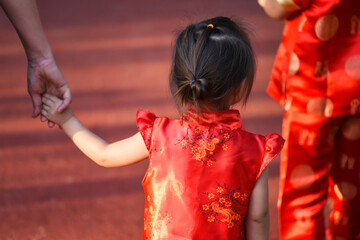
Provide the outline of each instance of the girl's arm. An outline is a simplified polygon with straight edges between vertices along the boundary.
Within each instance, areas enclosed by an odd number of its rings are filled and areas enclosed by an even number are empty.
[[[42,99],[43,107],[41,114],[50,120],[58,124],[71,139],[74,143],[82,152],[99,165],[106,167],[126,166],[138,162],[147,158],[149,154],[141,135],[138,133],[131,137],[110,144],[105,141],[93,133],[85,127],[82,124],[73,113],[70,107],[66,109],[61,113],[56,110],[62,101],[56,97],[48,94],[45,94]]]
[[[266,168],[262,173],[258,179],[256,183],[250,199],[246,217],[245,221],[246,239],[249,240],[269,240],[269,216],[268,193],[268,173]]]

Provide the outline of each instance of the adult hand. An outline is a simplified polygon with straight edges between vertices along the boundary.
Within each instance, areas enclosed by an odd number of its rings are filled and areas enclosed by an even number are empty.
[[[49,93],[56,96],[62,100],[62,102],[58,108],[57,111],[61,112],[68,107],[71,101],[71,95],[69,87],[64,77],[58,68],[54,60],[52,58],[51,60],[33,61],[28,61],[28,76],[27,74],[28,89],[32,102],[33,106],[33,110],[32,117],[35,118],[40,114],[42,106],[41,98],[42,94]],[[50,120],[48,123],[49,128],[55,126]],[[46,117],[40,116],[40,121],[46,121]]]
[[[32,115],[34,118],[39,116],[42,106],[41,101],[41,95],[45,93],[49,93],[59,97],[63,101],[57,110],[61,111],[67,107],[71,101],[71,97],[70,90],[66,81],[56,64],[48,41],[43,30],[35,0],[0,0],[0,5],[3,9],[16,30],[22,43],[28,59],[28,73],[27,77],[28,85],[28,91],[31,97],[33,106],[33,111]],[[48,122],[49,127],[55,126],[53,122]],[[46,117],[40,117],[41,121],[46,121]]]

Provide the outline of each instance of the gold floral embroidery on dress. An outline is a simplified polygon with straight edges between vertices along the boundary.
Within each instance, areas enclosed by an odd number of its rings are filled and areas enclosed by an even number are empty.
[[[182,139],[178,139],[176,145],[180,145],[184,149],[191,149],[192,155],[193,153],[192,159],[199,161],[201,161],[204,165],[211,166],[216,162],[215,151],[218,147],[218,150],[227,151],[230,147],[229,141],[232,137],[230,130],[221,130],[217,133],[213,133],[210,128],[205,128],[195,127],[193,135],[189,134],[189,129],[186,135]]]
[[[222,185],[218,184],[218,185],[214,192],[210,192],[202,193],[205,195],[204,202],[202,205],[202,214],[206,217],[208,222],[213,223],[226,223],[228,228],[234,228],[235,224],[240,225],[244,217],[246,212],[246,208],[248,200],[248,196],[246,193],[242,193],[239,188],[234,189],[226,187],[226,184]]]
[[[151,207],[148,209],[144,210],[148,210],[149,216],[153,218],[153,221],[149,221],[145,222],[144,226],[144,230],[149,232],[149,234],[146,234],[146,239],[159,239],[166,238],[168,235],[168,229],[167,227],[169,223],[170,223],[172,219],[172,215],[168,213],[164,214],[160,213],[157,213],[156,218],[154,220],[155,214],[150,212],[153,211]]]
[[[166,207],[166,201],[167,197],[170,194],[178,198],[182,203],[182,195],[185,189],[183,184],[175,175],[175,171],[169,167],[167,176],[163,179],[158,181],[153,178],[152,185],[154,195],[146,195],[145,213],[144,228],[146,239],[167,239],[168,235],[168,225],[172,222],[173,216],[168,211]],[[156,168],[154,168],[148,172],[148,177],[152,178],[156,172]]]
[[[151,204],[152,199],[150,195],[149,194],[146,198],[150,205],[148,208],[145,208],[145,215],[146,215],[144,223],[144,229],[147,233],[145,239],[160,239],[165,238],[168,236],[168,232],[167,227],[170,223],[172,219],[172,215],[168,213],[162,213],[155,210]]]
[[[142,134],[142,136],[147,147],[150,147],[151,141],[152,127],[147,127],[146,129],[140,130],[139,129],[141,136]]]
[[[149,128],[151,127],[147,128],[144,132],[145,135],[148,136],[151,134],[151,128]]]
[[[168,175],[168,179],[167,181],[168,187],[171,193],[175,196],[180,198],[184,191],[184,187],[181,181],[180,181],[175,177],[174,170],[170,168],[168,171],[169,171]]]

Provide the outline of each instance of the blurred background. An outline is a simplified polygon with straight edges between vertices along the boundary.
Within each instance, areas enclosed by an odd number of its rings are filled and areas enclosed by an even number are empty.
[[[135,115],[138,108],[149,109],[161,116],[166,115],[174,118],[178,116],[168,88],[168,79],[171,61],[171,49],[176,31],[192,22],[220,15],[246,20],[253,32],[252,39],[258,62],[258,70],[252,94],[246,108],[239,106],[246,130],[264,135],[271,132],[281,133],[282,108],[265,93],[277,47],[280,41],[283,24],[267,17],[255,0],[116,0],[78,0],[74,1],[38,0],[38,6],[44,27],[59,67],[67,79],[71,89],[73,99],[72,106],[79,119],[94,132],[108,141],[115,141],[136,133]],[[147,168],[147,161],[127,167],[108,169],[98,166],[84,156],[58,128],[50,129],[38,119],[31,119],[32,105],[26,89],[26,57],[19,39],[4,13],[0,10],[0,240],[100,240],[134,240],[141,239],[143,220],[144,197],[141,182]],[[276,200],[278,191],[279,156],[270,165],[269,183],[271,216],[271,240],[278,239]]]

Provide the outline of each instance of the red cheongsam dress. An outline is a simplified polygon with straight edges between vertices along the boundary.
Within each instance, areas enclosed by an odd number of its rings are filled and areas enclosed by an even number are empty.
[[[286,140],[281,158],[279,198],[280,239],[293,240],[297,239],[316,240],[330,239],[345,240],[360,239],[360,0],[277,0],[283,7],[293,13],[286,21],[282,40],[276,57],[268,90],[269,94],[284,106],[283,136]],[[329,192],[333,199],[329,200]],[[332,210],[330,223],[329,216]]]
[[[247,132],[243,127],[239,112],[235,110],[215,111],[204,110],[201,115],[191,108],[178,120],[156,117],[151,111],[139,110],[137,114],[137,122],[139,130],[149,151],[149,167],[142,183],[145,195],[145,202],[143,239],[168,239],[172,240],[199,239],[213,240],[226,239],[244,239],[244,220],[247,210],[249,199],[257,179],[268,164],[281,150],[284,141],[278,134],[270,134],[265,137]]]

